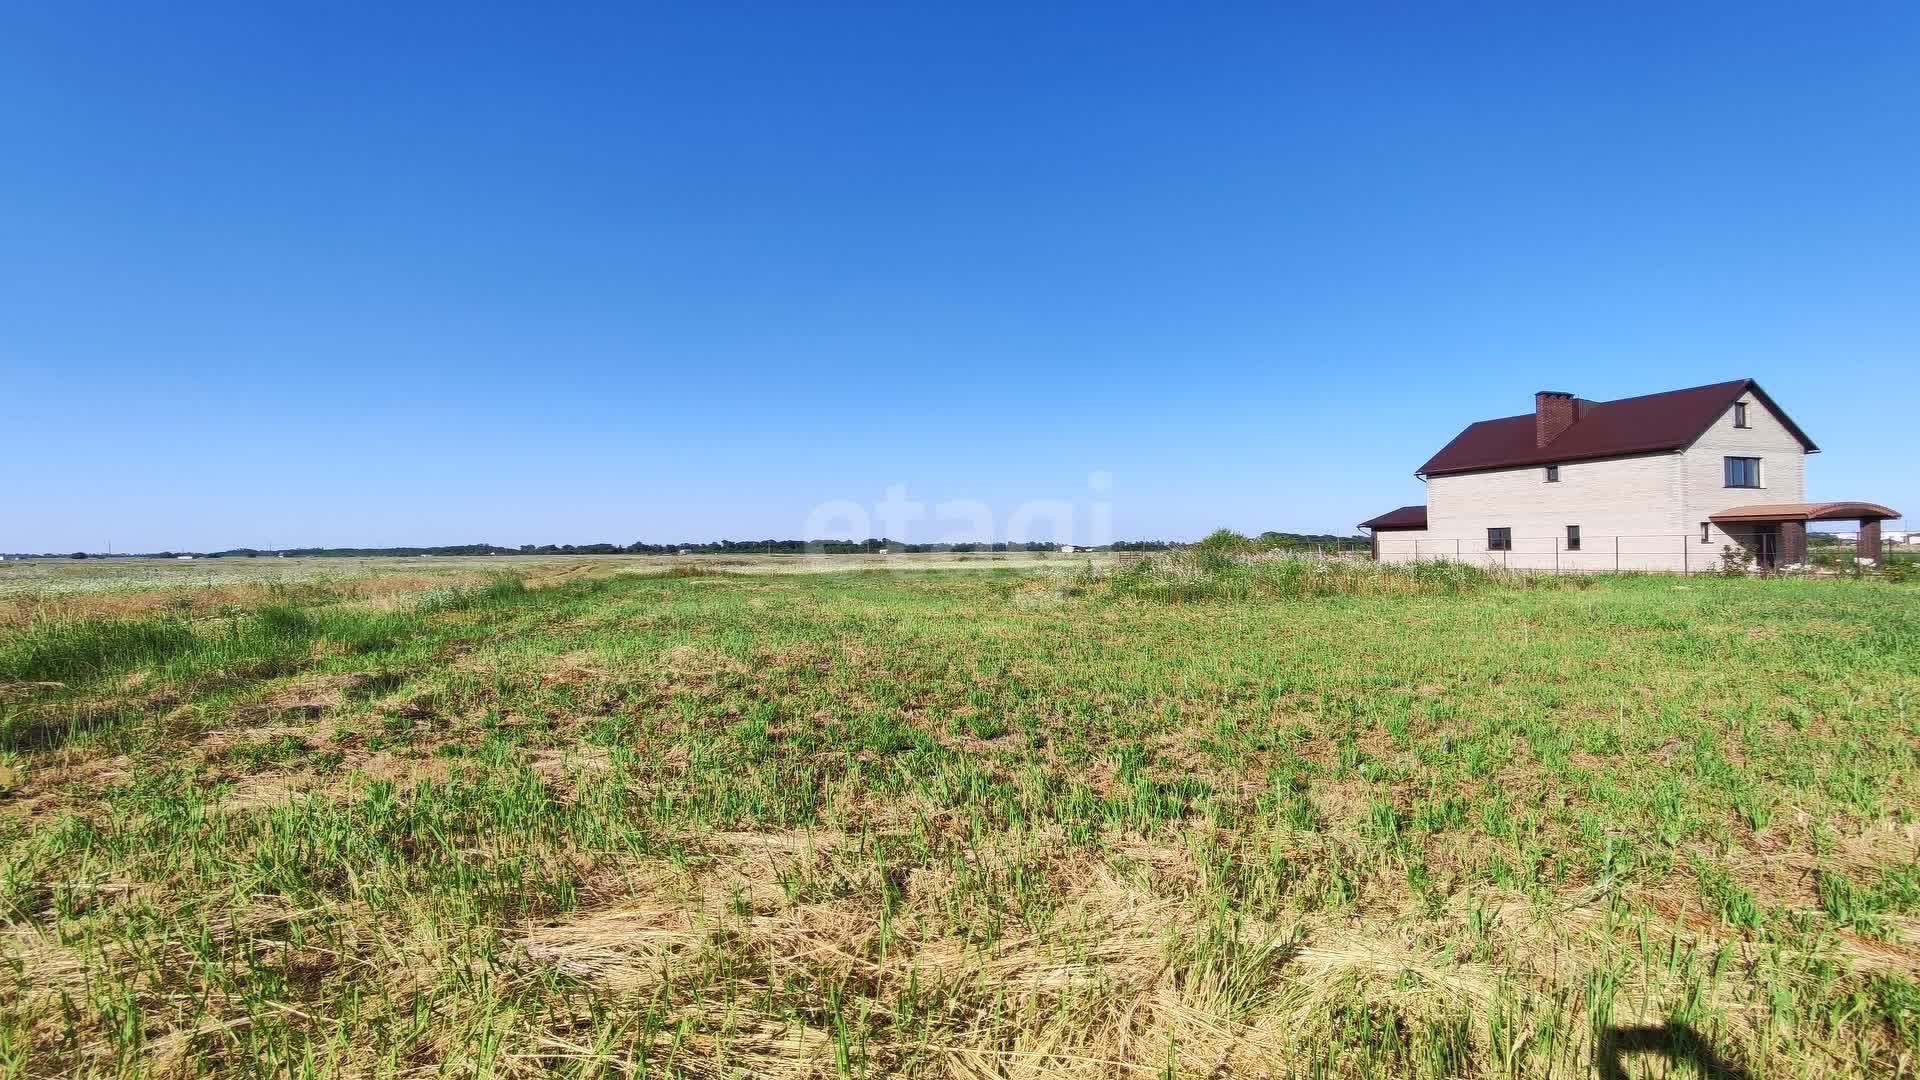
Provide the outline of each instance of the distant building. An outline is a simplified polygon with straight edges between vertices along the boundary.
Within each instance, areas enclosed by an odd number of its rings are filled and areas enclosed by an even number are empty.
[[[1076,553],[1078,549],[1074,545],[1068,544],[1062,544],[1058,546],[1058,551],[1061,553]]]

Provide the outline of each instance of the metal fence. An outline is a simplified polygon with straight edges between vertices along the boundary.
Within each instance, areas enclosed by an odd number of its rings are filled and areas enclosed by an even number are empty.
[[[1773,570],[1784,564],[1782,553],[1748,543],[1731,542],[1723,535],[1702,543],[1698,534],[1585,536],[1571,545],[1565,536],[1511,537],[1504,546],[1492,544],[1486,536],[1469,538],[1397,537],[1391,532],[1382,532],[1376,539],[1378,560],[1391,563],[1454,561],[1501,568],[1557,573],[1645,572],[1682,574],[1717,573],[1740,569]],[[1807,562],[1816,571],[1858,573],[1898,563],[1908,566],[1920,561],[1920,547],[1884,539],[1879,546],[1876,559],[1862,563],[1853,544],[1809,544]]]

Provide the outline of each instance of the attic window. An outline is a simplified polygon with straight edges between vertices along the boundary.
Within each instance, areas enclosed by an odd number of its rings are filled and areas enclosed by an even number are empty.
[[[1560,479],[1560,471],[1558,465],[1549,465],[1545,467],[1545,482],[1550,483],[1557,483]]]
[[[1748,421],[1748,404],[1744,402],[1736,402],[1733,407],[1733,426],[1737,428],[1750,428]]]

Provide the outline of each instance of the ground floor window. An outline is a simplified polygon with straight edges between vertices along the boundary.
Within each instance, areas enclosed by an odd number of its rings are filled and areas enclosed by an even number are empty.
[[[1710,522],[1700,522],[1700,542],[1706,544],[1711,542],[1710,531]]]
[[[1487,544],[1489,551],[1506,551],[1511,550],[1511,530],[1509,526],[1499,528],[1490,528],[1486,531],[1488,535]]]
[[[1580,550],[1581,544],[1580,527],[1576,525],[1567,525],[1566,530],[1566,550],[1571,551]]]

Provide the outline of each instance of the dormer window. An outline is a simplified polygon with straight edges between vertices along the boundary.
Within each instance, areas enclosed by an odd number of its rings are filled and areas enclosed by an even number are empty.
[[[1545,482],[1550,483],[1557,483],[1560,479],[1560,471],[1558,465],[1549,465],[1545,467]]]
[[[1733,407],[1733,426],[1737,428],[1746,428],[1750,427],[1748,420],[1748,402],[1736,402]]]

